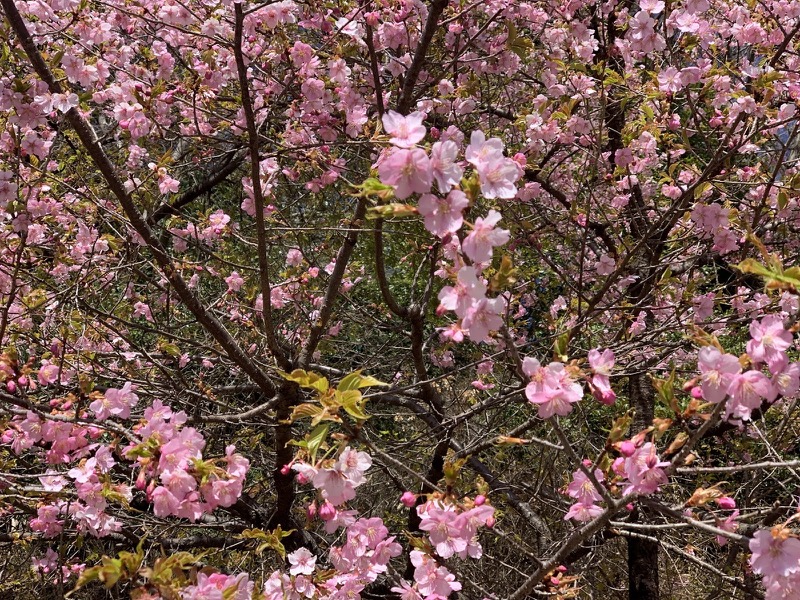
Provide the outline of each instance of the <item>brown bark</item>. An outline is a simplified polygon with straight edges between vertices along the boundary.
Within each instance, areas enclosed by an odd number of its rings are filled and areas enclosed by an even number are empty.
[[[646,539],[635,537],[627,538],[628,554],[629,600],[659,600],[659,543]],[[654,416],[655,399],[653,386],[644,373],[630,377],[628,388],[630,405],[635,411],[632,433],[637,433],[651,424]],[[641,517],[640,508],[631,514],[630,521],[636,521]]]

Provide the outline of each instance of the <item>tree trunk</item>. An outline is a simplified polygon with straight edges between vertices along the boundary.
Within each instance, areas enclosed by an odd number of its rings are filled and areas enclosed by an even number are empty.
[[[659,600],[659,543],[638,538],[627,538],[628,554],[629,600]],[[631,376],[629,383],[629,393],[630,405],[635,411],[632,433],[637,433],[651,424],[654,414],[655,397],[652,385],[645,374]],[[640,514],[636,511],[631,516],[632,520],[636,520]]]

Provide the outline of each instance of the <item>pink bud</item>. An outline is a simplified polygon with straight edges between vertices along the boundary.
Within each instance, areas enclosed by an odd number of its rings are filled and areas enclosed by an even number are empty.
[[[27,376],[23,375],[18,378],[18,382],[20,386],[25,387],[28,385],[28,380]]]
[[[634,509],[634,507],[633,503],[628,503],[625,507],[628,512],[632,512]]]
[[[482,506],[486,501],[486,497],[483,495],[479,495],[475,497],[474,504],[477,506]]]
[[[636,447],[634,443],[630,440],[626,440],[620,443],[619,450],[623,456],[628,457],[632,456],[636,452]]]
[[[119,122],[120,127],[124,130],[128,130],[130,125],[129,120],[123,120]]]
[[[568,570],[566,566],[562,565],[560,565],[555,569],[559,572],[563,573],[567,571]]]
[[[17,388],[16,382],[12,381],[14,380],[10,380],[6,382],[6,387],[8,391],[8,392],[13,393],[12,394],[16,392]]]
[[[144,490],[147,484],[146,478],[144,472],[144,470],[140,470],[136,480],[135,485],[136,489],[140,490]]]
[[[290,473],[291,468],[291,464],[286,464],[281,467],[280,472],[281,475],[286,476]],[[298,476],[299,478],[299,473]]]
[[[324,521],[329,521],[335,518],[337,513],[336,509],[329,501],[325,501],[325,502],[319,509],[319,514],[320,518]]]
[[[487,528],[493,528],[496,523],[496,520],[494,516],[490,516],[486,521],[485,524]]]
[[[527,159],[525,155],[521,153],[516,153],[513,158],[514,162],[515,162],[522,167],[526,166],[527,160]]]
[[[432,139],[437,140],[441,137],[441,132],[439,128],[435,127],[431,127],[430,130],[430,134]]]
[[[303,474],[301,473],[297,473],[296,478],[296,482],[297,480],[298,484],[303,485],[307,484],[309,481],[307,477]]]
[[[410,508],[415,506],[417,498],[415,494],[409,491],[405,491],[401,496],[400,501],[403,505]]]
[[[317,506],[316,502],[312,502],[307,506],[306,511],[306,513],[309,520],[313,519],[317,513]]]
[[[691,389],[691,396],[696,399],[702,399],[703,397],[703,393],[701,388],[697,386],[696,386]]]
[[[734,499],[730,497],[725,496],[718,499],[717,500],[718,505],[723,509],[731,510],[736,508],[736,503]]]

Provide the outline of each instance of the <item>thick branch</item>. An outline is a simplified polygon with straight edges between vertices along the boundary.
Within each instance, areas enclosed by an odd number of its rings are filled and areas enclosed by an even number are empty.
[[[264,213],[264,199],[261,181],[259,150],[259,139],[253,107],[250,96],[247,72],[242,49],[243,25],[243,11],[241,3],[234,3],[235,17],[234,51],[241,93],[242,105],[247,126],[253,194],[254,198],[260,285],[262,297],[262,315],[266,339],[271,353],[282,367],[288,371],[291,367],[289,359],[285,357],[276,339],[270,300],[270,281]]]
[[[448,0],[434,0],[431,5],[422,35],[417,45],[411,65],[405,75],[403,86],[397,105],[397,110],[402,114],[407,114],[414,101],[414,88],[417,82],[438,24],[439,18],[448,4]]]

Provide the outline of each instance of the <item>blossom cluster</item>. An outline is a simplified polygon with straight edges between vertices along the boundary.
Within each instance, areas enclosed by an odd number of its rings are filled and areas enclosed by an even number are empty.
[[[455,555],[463,559],[469,557],[477,559],[482,556],[482,549],[477,537],[478,528],[484,526],[491,526],[494,522],[494,507],[487,504],[482,496],[478,496],[475,506],[467,510],[460,510],[454,505],[435,500],[431,500],[419,505],[416,509],[421,521],[419,528],[427,532],[430,543],[441,558],[447,559]]]
[[[227,507],[233,505],[242,494],[242,488],[249,466],[249,460],[235,452],[235,446],[227,446],[224,458],[217,460],[203,460],[202,452],[206,443],[202,435],[193,427],[183,427],[188,417],[183,411],[176,412],[156,400],[144,413],[144,422],[133,429],[144,440],[138,444],[131,444],[124,452],[126,458],[135,460],[139,467],[136,483],[137,488],[146,490],[148,497],[152,502],[156,516],[176,516],[196,521],[205,513],[213,511],[217,507]]]
[[[591,461],[584,461],[584,469],[576,470],[565,490],[566,494],[576,500],[564,517],[565,520],[573,519],[580,522],[588,521],[598,516],[603,512],[603,508],[597,504],[605,499],[603,495],[609,492],[609,488],[597,487],[612,483],[622,486],[622,497],[630,495],[645,496],[658,492],[661,486],[667,484],[667,477],[665,469],[670,463],[660,460],[655,444],[647,442],[637,444],[633,441],[625,441],[619,444],[620,456],[613,461],[610,468],[609,481],[601,469],[595,468],[592,474],[594,481],[588,475],[592,467]]]
[[[525,357],[522,362],[522,372],[531,379],[524,390],[527,400],[538,407],[538,415],[545,420],[555,415],[566,416],[572,411],[572,406],[583,398],[584,390],[579,380],[583,375],[582,371],[573,364],[567,365],[561,362],[554,361],[543,367],[536,358]],[[593,396],[603,404],[613,404],[617,396],[611,388],[609,377],[615,362],[614,353],[608,349],[603,350],[593,349],[588,354],[588,361],[592,377],[587,377]]]
[[[764,529],[756,531],[749,543],[749,548],[751,552],[750,564],[756,573],[762,575],[766,593],[765,600],[794,600],[800,596],[800,539],[787,527],[779,525],[768,530]]]
[[[366,482],[365,471],[371,467],[372,460],[370,455],[347,446],[342,451],[336,460],[324,460],[315,466],[298,460],[290,467],[298,473],[297,478],[300,483],[310,482],[319,492],[326,504],[333,508],[341,505],[355,498],[355,488]],[[331,510],[325,505],[325,510]]]
[[[378,163],[378,171],[381,182],[393,186],[395,196],[400,200],[419,193],[418,212],[423,216],[426,229],[445,242],[447,255],[455,262],[447,274],[455,280],[455,286],[445,286],[439,294],[439,314],[453,310],[460,321],[443,332],[443,338],[460,343],[466,334],[474,342],[490,341],[490,333],[501,329],[505,300],[501,297],[487,298],[487,287],[480,273],[491,263],[494,248],[506,244],[510,238],[509,231],[497,227],[502,215],[495,210],[489,210],[486,216],[477,218],[463,239],[455,235],[464,225],[463,213],[470,205],[470,199],[460,187],[467,165],[471,166],[477,176],[481,194],[488,199],[512,199],[518,192],[515,183],[523,173],[519,162],[503,155],[504,145],[499,138],[486,139],[482,131],[474,131],[464,152],[464,161],[458,161],[463,134],[454,127],[448,128],[430,148],[430,154],[418,145],[427,135],[423,113],[415,112],[405,117],[390,110],[383,118],[383,125],[393,147],[383,154]],[[431,192],[435,181],[439,193]]]
[[[780,315],[767,315],[759,321],[753,321],[750,326],[751,339],[747,344],[747,356],[753,368],[744,371],[742,362],[736,356],[724,353],[717,347],[707,346],[701,349],[698,356],[699,384],[692,391],[693,395],[715,404],[725,401],[725,417],[730,420],[750,420],[753,411],[761,407],[762,403],[775,401],[778,396],[793,396],[800,388],[800,362],[790,362],[786,352],[793,343],[792,334],[784,328]],[[768,377],[762,370],[764,363],[772,377]]]
[[[130,409],[139,401],[128,382],[120,389],[109,388],[102,394],[93,394],[93,400],[81,417],[85,420],[94,415],[97,426],[74,421],[75,408],[73,400],[55,401],[52,415],[28,412],[13,419],[2,437],[18,455],[25,451],[41,453],[50,465],[72,465],[65,472],[50,468],[39,480],[45,493],[53,493],[72,488],[76,496],[68,501],[61,498],[40,505],[30,521],[31,529],[46,538],[56,537],[64,530],[66,519],[70,517],[79,531],[99,537],[120,531],[123,522],[108,512],[113,504],[125,506],[133,499],[133,488],[126,483],[113,481],[112,470],[119,462],[123,468],[139,467],[134,487],[145,491],[156,516],[177,516],[194,520],[220,506],[232,506],[242,493],[242,486],[249,467],[248,460],[235,452],[234,446],[227,447],[225,457],[216,461],[203,461],[202,453],[205,443],[203,436],[192,427],[182,427],[188,418],[184,412],[175,412],[157,400],[143,412],[144,421],[134,427],[134,433],[142,437],[120,449],[116,443],[99,443],[105,432],[101,423],[111,418],[130,419]]]

